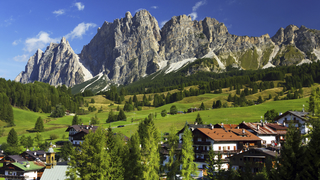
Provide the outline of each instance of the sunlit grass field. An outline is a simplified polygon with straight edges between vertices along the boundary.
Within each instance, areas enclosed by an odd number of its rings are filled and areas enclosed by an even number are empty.
[[[173,126],[178,130],[182,128],[186,122],[190,123],[194,123],[198,113],[206,124],[214,124],[223,122],[224,124],[239,123],[243,121],[250,122],[259,121],[266,111],[269,110],[274,109],[279,112],[284,112],[290,110],[302,110],[303,105],[307,106],[308,97],[311,91],[310,88],[304,88],[304,98],[292,100],[273,101],[273,99],[268,100],[261,104],[245,107],[233,107],[217,109],[211,109],[213,101],[221,100],[223,104],[226,101],[230,92],[233,96],[235,94],[235,90],[229,91],[229,88],[224,88],[222,94],[205,94],[197,96],[187,97],[180,101],[162,106],[157,108],[151,107],[143,107],[141,111],[126,112],[127,120],[110,123],[106,123],[106,120],[111,109],[116,113],[117,107],[123,108],[124,104],[116,104],[100,95],[85,98],[86,102],[91,102],[92,97],[96,103],[89,103],[89,106],[95,106],[98,110],[85,115],[80,115],[79,118],[81,118],[84,124],[89,124],[91,118],[96,114],[100,122],[99,126],[104,128],[113,127],[114,132],[122,133],[129,137],[136,132],[139,122],[148,116],[150,113],[157,114],[154,121],[160,133],[169,132],[170,126]],[[31,132],[39,115],[44,121],[45,131],[40,133],[44,140],[50,141],[50,134],[56,134],[60,137],[52,142],[66,141],[68,137],[67,128],[72,122],[73,116],[67,116],[60,118],[50,118],[50,114],[38,113],[17,108],[13,108],[15,124],[14,128],[19,136],[23,135],[35,137],[37,133]],[[184,114],[168,115],[165,117],[161,117],[161,111],[166,109],[169,113],[171,105],[176,105],[178,111],[186,111],[192,107],[199,107],[202,101],[208,110]],[[265,99],[271,94],[273,98],[283,88],[273,88],[245,97],[249,100],[256,100],[260,95]],[[7,135],[12,127],[5,128],[4,136],[0,138],[0,143],[6,142]],[[142,100],[143,95],[137,95],[138,100]],[[133,96],[125,96],[126,101]],[[0,125],[5,126],[4,122],[0,121]],[[102,112],[98,113],[99,108],[102,108]],[[120,125],[125,125],[125,127],[117,128]],[[230,101],[227,105],[231,106]],[[87,109],[87,107],[82,107],[83,109]],[[173,89],[170,93],[174,93]],[[65,139],[61,139],[64,135]]]

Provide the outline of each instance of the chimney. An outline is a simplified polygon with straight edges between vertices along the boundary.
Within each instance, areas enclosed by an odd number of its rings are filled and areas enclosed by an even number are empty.
[[[210,128],[212,131],[214,128],[214,126],[212,124]]]
[[[199,123],[195,122],[195,126],[196,125]]]
[[[221,123],[221,127],[224,128],[224,123]]]
[[[284,128],[286,124],[284,121],[283,124]]]
[[[259,124],[257,124],[257,129],[259,132]]]
[[[28,161],[25,166],[26,168],[30,168],[30,163]]]
[[[243,129],[242,128],[242,133],[245,134],[245,130]]]
[[[282,112],[280,112],[279,115],[280,117],[282,114]]]

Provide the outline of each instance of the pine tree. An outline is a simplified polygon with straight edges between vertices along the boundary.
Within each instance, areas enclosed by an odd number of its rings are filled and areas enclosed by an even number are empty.
[[[174,105],[172,105],[170,109],[170,114],[175,115],[173,114],[177,114],[177,107]]]
[[[113,175],[107,172],[110,172],[109,163],[111,159],[110,156],[105,149],[106,147],[106,139],[105,132],[102,128],[98,128],[94,133],[90,132],[90,133],[86,135],[84,140],[80,147],[81,151],[74,150],[71,155],[69,165],[70,167],[66,173],[67,177],[71,179],[76,179],[80,178],[85,180],[98,179],[113,179]]]
[[[120,111],[117,117],[117,120],[120,121],[126,121],[126,116],[123,110],[121,108]]]
[[[201,119],[199,112],[198,114],[195,122],[198,124],[203,124],[202,117]]]
[[[117,135],[114,134],[110,125],[107,131],[107,140],[106,138],[107,151],[110,156],[109,166],[109,170],[108,174],[112,175],[112,178],[109,179],[119,180],[117,179],[123,179],[124,169],[124,167],[122,163],[123,161],[123,156],[124,154],[122,152],[124,143],[123,140],[124,139],[120,139],[120,135],[116,134]]]
[[[7,143],[11,146],[17,146],[18,144],[18,137],[16,132],[14,128],[13,128],[9,131],[7,139]]]
[[[202,110],[205,110],[206,109],[203,102],[202,102],[199,108]]]
[[[76,114],[73,118],[72,123],[72,125],[79,125],[80,123],[79,124],[79,119],[77,115]]]
[[[301,140],[302,140],[299,128],[296,128],[293,123],[290,123],[285,137],[286,141],[282,148],[281,155],[279,162],[281,164],[278,169],[280,178],[283,179],[295,179],[300,178],[301,172],[302,171],[304,166],[301,162],[303,162],[304,154],[304,150],[302,146],[301,145]]]
[[[176,134],[176,132],[174,127],[173,125],[170,129],[169,137],[168,137],[169,155],[169,160],[167,164],[165,165],[167,170],[168,171],[167,176],[169,180],[175,180],[176,173],[177,174],[178,174],[180,166],[180,154],[177,153],[176,149],[178,148],[179,138]]]
[[[215,177],[215,166],[216,168],[215,157],[216,155],[213,149],[210,149],[208,153],[208,158],[206,159],[207,167],[206,165],[207,174],[207,178],[211,180],[213,180]]]
[[[39,116],[35,124],[34,130],[37,132],[41,132],[44,131],[44,126],[42,118]]]
[[[139,134],[137,133],[135,133],[131,138],[128,144],[129,146],[130,152],[126,158],[125,162],[125,168],[124,179],[141,180],[143,175],[143,171],[141,162],[142,162],[141,148],[140,145]]]
[[[191,174],[195,175],[196,173],[197,165],[193,162],[194,160],[194,153],[192,137],[192,132],[188,129],[187,125],[184,129],[183,135],[182,137],[183,141],[182,148],[182,156],[181,165],[182,163],[181,173],[182,177],[187,180],[191,180],[192,178]]]
[[[311,138],[307,148],[308,152],[309,153],[306,153],[307,158],[305,158],[305,161],[308,161],[304,164],[307,166],[306,171],[307,171],[306,175],[306,179],[319,179],[320,175],[320,123],[319,119],[317,119],[312,121],[312,126],[313,128],[311,132],[310,133],[310,138]]]
[[[148,180],[152,180],[159,179],[160,160],[160,156],[158,142],[159,142],[157,138],[157,130],[156,132],[154,128],[151,124],[146,126],[146,132],[147,136],[145,138],[143,152],[143,159],[142,163],[143,167],[143,179]]]
[[[107,118],[106,123],[114,122],[114,114],[112,108],[110,112],[109,111],[108,120]]]

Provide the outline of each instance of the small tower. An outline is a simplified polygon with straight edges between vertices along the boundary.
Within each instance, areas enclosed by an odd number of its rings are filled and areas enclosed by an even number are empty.
[[[50,147],[49,148],[47,153],[46,151],[46,169],[50,169],[54,167],[56,165],[55,154],[55,153],[52,147],[52,143],[50,143]]]

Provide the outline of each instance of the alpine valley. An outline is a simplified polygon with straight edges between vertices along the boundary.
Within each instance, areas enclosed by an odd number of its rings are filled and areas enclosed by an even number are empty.
[[[173,73],[186,65],[203,58],[210,59],[199,65],[190,67],[185,74],[187,76],[201,71],[221,73],[227,71],[229,67],[244,70],[255,70],[278,66],[287,66],[313,62],[320,59],[320,31],[301,26],[290,25],[285,28],[280,28],[272,38],[267,34],[258,37],[238,36],[229,33],[225,24],[208,17],[200,21],[192,20],[190,16],[183,15],[173,17],[160,29],[157,20],[146,10],[142,10],[132,16],[130,12],[126,13],[124,18],[117,19],[112,22],[104,22],[102,26],[98,28],[96,34],[89,44],[84,46],[80,54],[75,54],[66,39],[62,38],[60,44],[51,43],[44,52],[39,49],[29,60],[24,70],[14,80],[18,82],[27,83],[38,81],[45,82],[55,86],[63,84],[69,87],[79,86],[78,91],[83,91],[90,88],[97,92],[107,88],[112,84],[126,85],[157,72],[164,74]]]

